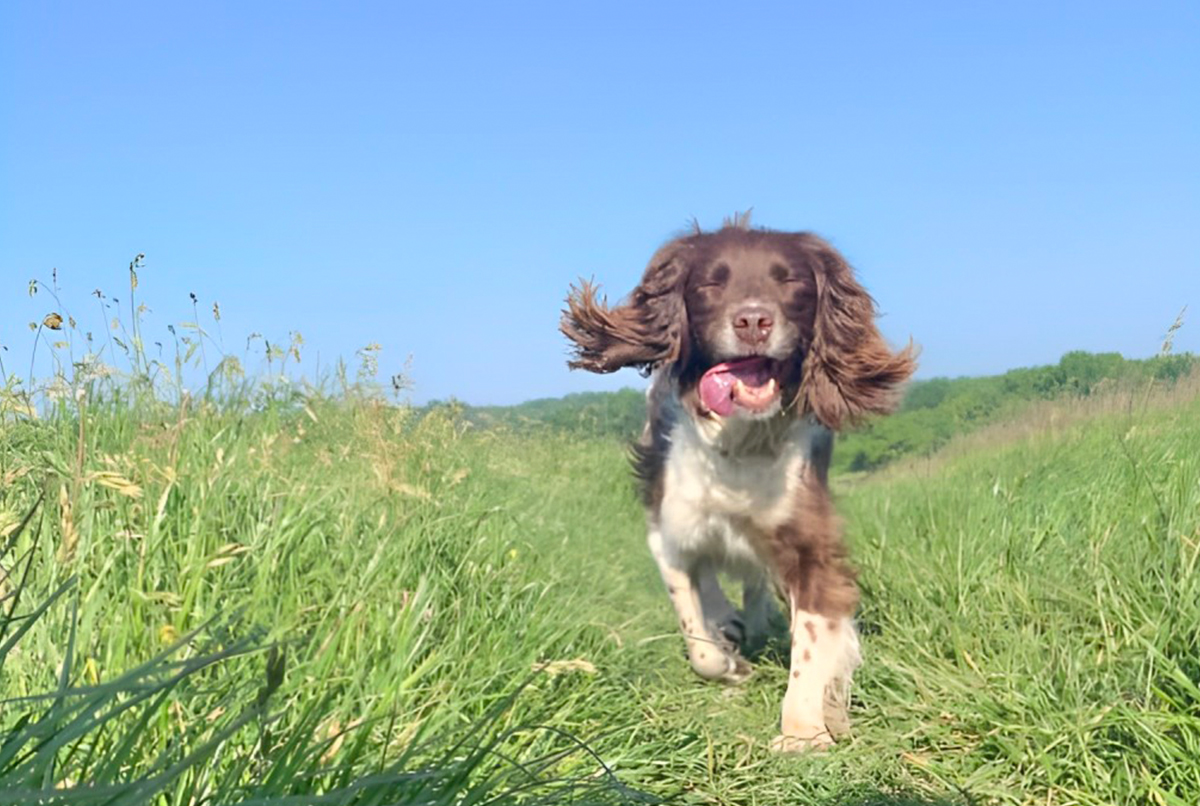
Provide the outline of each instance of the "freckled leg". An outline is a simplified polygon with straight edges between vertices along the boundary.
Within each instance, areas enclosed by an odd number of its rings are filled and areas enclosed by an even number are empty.
[[[705,621],[701,600],[699,580],[690,570],[679,566],[664,550],[662,535],[652,527],[648,536],[648,544],[656,561],[679,620],[681,630],[686,640],[689,659],[695,672],[706,679],[739,682],[749,676],[750,668],[741,658],[726,651],[721,642],[710,631]]]
[[[831,619],[812,612],[797,609],[792,612],[791,635],[791,653],[788,683],[782,707],[781,734],[771,744],[773,750],[792,752],[832,745],[835,731],[844,732],[848,727],[847,714],[849,677],[859,660],[858,644],[852,623],[845,617]]]

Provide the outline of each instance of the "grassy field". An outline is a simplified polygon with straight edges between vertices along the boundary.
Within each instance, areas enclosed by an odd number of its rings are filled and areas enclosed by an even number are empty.
[[[0,429],[0,803],[477,803],[654,802],[765,804],[1197,804],[1200,796],[1200,398],[1183,385],[1167,401],[1133,397],[1083,411],[1063,403],[920,461],[835,483],[861,574],[865,665],[856,679],[853,736],[825,755],[780,757],[769,754],[786,670],[767,658],[740,688],[706,684],[692,676],[643,539],[643,525],[619,443],[548,433],[531,436],[468,427],[444,411],[424,417],[370,400],[297,395],[228,405],[156,402],[133,393],[86,398],[35,420],[10,414]]]

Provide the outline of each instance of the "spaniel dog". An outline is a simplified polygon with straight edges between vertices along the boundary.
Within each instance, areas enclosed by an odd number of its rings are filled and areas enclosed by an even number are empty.
[[[861,659],[853,620],[859,594],[826,485],[834,432],[866,415],[893,410],[900,386],[915,369],[913,346],[894,353],[874,325],[875,305],[840,254],[815,234],[752,229],[743,215],[712,232],[697,231],[666,243],[652,258],[641,281],[624,303],[612,308],[587,281],[571,289],[560,330],[575,344],[570,366],[604,374],[629,366],[651,373],[646,427],[633,449],[633,463],[647,513],[648,542],[676,611],[692,668],[703,678],[740,683],[751,671],[737,647],[763,641],[775,610],[773,591],[786,605],[790,622],[790,670],[782,707],[781,733],[771,745],[789,752],[827,745],[848,728],[848,678]],[[734,610],[717,581],[720,570],[744,581],[743,611]]]

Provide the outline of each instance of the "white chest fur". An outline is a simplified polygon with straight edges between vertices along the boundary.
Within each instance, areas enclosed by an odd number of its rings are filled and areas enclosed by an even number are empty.
[[[670,434],[670,447],[664,469],[663,499],[657,516],[665,551],[687,565],[708,560],[739,574],[761,567],[759,547],[755,545],[754,531],[771,532],[793,515],[796,496],[806,465],[812,461],[814,440],[821,428],[813,422],[789,418],[775,422],[731,420],[697,421],[681,412]]]

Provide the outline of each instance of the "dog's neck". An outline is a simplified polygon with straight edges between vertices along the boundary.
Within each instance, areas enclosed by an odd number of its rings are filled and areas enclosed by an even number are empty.
[[[770,417],[753,419],[738,417],[725,418],[688,411],[686,415],[702,441],[723,457],[733,460],[753,458],[774,458],[780,456],[796,429],[803,426],[790,411],[784,410]]]

